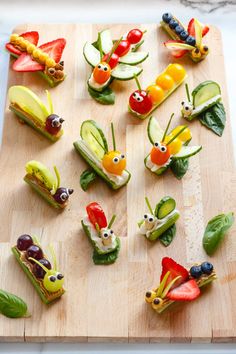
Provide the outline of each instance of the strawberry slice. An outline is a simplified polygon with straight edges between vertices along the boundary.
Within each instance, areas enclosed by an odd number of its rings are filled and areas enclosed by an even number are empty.
[[[66,44],[66,40],[64,38],[60,38],[58,39],[57,39],[39,46],[39,48],[49,55],[52,59],[54,59],[57,64],[60,60],[64,49]]]
[[[175,288],[168,292],[169,293],[165,296],[169,299],[175,301],[190,301],[196,299],[200,294],[200,290],[195,280],[193,279],[192,279],[188,281]]]
[[[193,36],[194,38],[195,36],[195,31],[194,22],[194,18],[192,18],[189,22],[188,27],[188,31],[189,35]],[[202,30],[202,37],[204,37],[209,31],[209,26],[205,25],[206,26],[201,26],[203,27]]]
[[[36,31],[29,31],[31,32],[26,32],[19,35],[33,44],[36,45],[38,44],[39,37],[39,33]],[[8,42],[5,46],[7,50],[11,52],[13,54],[17,55],[17,56],[21,55],[22,51],[14,46],[13,44],[9,43]]]
[[[190,46],[183,41],[181,40],[169,40],[163,43],[165,47],[166,47],[172,51],[171,54],[176,58],[180,58],[184,56],[188,51],[194,49],[194,47]]]
[[[174,58],[180,58],[184,56],[188,51],[189,50],[173,50],[172,53],[171,53]]]
[[[162,272],[161,276],[160,281],[161,282],[167,272],[170,271],[170,274],[167,280],[166,285],[167,286],[172,280],[178,276],[182,276],[174,283],[174,287],[176,287],[180,285],[182,283],[188,280],[189,276],[189,273],[187,269],[186,269],[181,265],[175,262],[172,258],[166,257],[165,256],[162,260]]]
[[[43,71],[45,67],[45,66],[33,60],[31,56],[30,55],[26,53],[22,53],[19,57],[14,63],[12,68],[13,68],[14,71],[21,72],[26,72]]]

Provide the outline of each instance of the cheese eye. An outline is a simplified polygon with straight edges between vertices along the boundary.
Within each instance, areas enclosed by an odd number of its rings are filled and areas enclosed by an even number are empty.
[[[184,106],[185,102],[183,101],[182,100],[181,105]]]
[[[114,231],[112,230],[110,230],[110,235],[113,235],[114,233]]]
[[[120,159],[119,160],[119,156],[118,158],[117,156],[113,158],[113,162],[116,164],[118,164]]]
[[[146,214],[144,214],[144,219],[147,220],[148,219],[148,215]]]
[[[142,96],[138,96],[137,99],[138,102],[142,102],[144,98]]]
[[[107,232],[104,232],[103,235],[104,238],[108,238],[109,236]]]
[[[154,220],[154,218],[153,217],[149,217],[149,222],[153,222]]]
[[[100,63],[98,66],[98,69],[102,69],[102,65]]]
[[[125,155],[123,154],[121,154],[120,157],[120,159],[123,159],[121,160],[125,159]]]
[[[109,69],[105,66],[104,66],[103,71],[107,72],[106,71]]]
[[[137,99],[136,98],[138,97],[138,93],[136,92],[133,93],[133,98]]]
[[[161,146],[161,148],[160,149],[162,153],[163,151],[163,153],[167,151],[167,148],[165,146]]]
[[[157,149],[159,147],[159,143],[157,142],[155,142],[154,145]]]

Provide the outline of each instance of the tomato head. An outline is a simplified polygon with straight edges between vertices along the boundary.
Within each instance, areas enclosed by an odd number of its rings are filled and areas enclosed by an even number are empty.
[[[155,164],[161,166],[163,165],[169,160],[170,156],[170,151],[168,145],[162,142],[156,142],[153,147],[150,154],[151,161]]]
[[[102,164],[105,170],[115,175],[122,175],[123,170],[126,168],[126,160],[125,155],[122,154],[118,151],[110,151],[104,155],[102,162]]]
[[[107,222],[105,214],[102,209],[100,205],[96,202],[91,202],[93,203],[88,204],[86,208],[87,213],[90,221],[96,229],[96,223],[101,228],[99,229],[107,227]]]
[[[137,29],[132,29],[132,30],[128,32],[127,39],[131,44],[137,44],[142,39],[143,33],[141,30]]]
[[[94,68],[93,75],[94,79],[97,83],[102,84],[103,84],[110,78],[111,74],[111,69],[109,64],[105,62],[101,62]]]
[[[110,59],[108,60],[110,61],[107,61],[110,55],[110,53],[109,53],[105,55],[102,60],[104,61],[102,62],[107,62],[112,70],[113,69],[117,66],[117,65],[119,61],[119,56],[115,53],[113,53]]]
[[[136,90],[130,95],[129,102],[130,108],[134,111],[140,114],[145,114],[149,112],[152,108],[153,105],[151,97],[150,97],[146,91],[142,90]]]
[[[116,54],[120,57],[121,57],[125,55],[129,52],[130,48],[131,45],[129,41],[124,39],[123,41],[122,39],[118,46],[115,50],[115,54]]]

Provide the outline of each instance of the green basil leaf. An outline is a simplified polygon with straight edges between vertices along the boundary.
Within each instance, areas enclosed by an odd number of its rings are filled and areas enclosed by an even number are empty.
[[[226,232],[232,225],[234,221],[234,216],[232,212],[231,212],[227,214],[221,214],[216,216],[209,221],[206,227],[203,238],[203,246],[207,254],[210,255],[214,253],[217,248],[224,237]]]
[[[90,87],[88,85],[88,91],[91,97],[97,101],[98,102],[105,105],[111,105],[115,103],[115,94],[110,87],[106,87],[102,92],[99,92],[94,90]]]
[[[176,178],[180,179],[184,176],[188,169],[189,165],[189,159],[187,158],[185,159],[180,159],[174,160],[171,164],[171,169]]]
[[[159,238],[159,239],[162,243],[166,247],[170,245],[173,240],[174,236],[175,238],[176,232],[176,225],[174,224],[164,232]]]
[[[95,172],[91,170],[88,169],[88,170],[83,171],[80,177],[80,182],[81,188],[85,191],[87,190],[91,183],[95,180],[97,176]]]
[[[20,298],[15,295],[12,294],[7,292],[0,289],[0,313],[1,313],[5,316],[11,318],[17,318],[24,317],[27,313],[27,304]]]
[[[219,136],[222,136],[224,129],[226,120],[226,116],[224,107],[222,103],[218,102],[213,106],[206,111],[202,113],[202,114],[199,118],[200,122]]]
[[[105,254],[98,254],[94,249],[93,256],[93,260],[94,264],[98,265],[102,265],[111,264],[115,262],[118,257],[118,256],[120,249],[120,241],[118,238],[118,245],[116,249],[112,252]]]

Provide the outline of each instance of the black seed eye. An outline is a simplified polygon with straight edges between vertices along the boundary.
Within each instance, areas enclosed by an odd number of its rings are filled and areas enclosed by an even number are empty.
[[[103,68],[102,67],[99,63],[98,68],[99,69]]]
[[[107,71],[109,69],[106,67],[104,67],[104,71]]]
[[[185,103],[183,100],[181,103],[182,107]]]
[[[119,158],[118,157],[114,157],[113,160],[113,161],[116,165],[119,161]]]
[[[154,221],[153,217],[150,217],[149,220],[149,222],[153,222]]]
[[[186,105],[185,110],[189,110],[189,107],[187,106]]]
[[[108,233],[104,233],[103,236],[105,238],[107,238],[109,236]]]
[[[110,234],[113,234],[115,232],[112,230],[110,230]]]
[[[125,157],[125,155],[123,154],[119,157],[122,159],[126,158]]]
[[[144,219],[148,219],[148,215],[146,214],[144,214]]]
[[[58,281],[59,280],[62,280],[64,277],[60,272],[57,276]]]
[[[141,101],[141,97],[137,97],[137,101],[141,102],[139,101]]]
[[[54,276],[50,276],[49,279],[51,282],[55,282],[56,281],[56,277]]]
[[[157,142],[155,143],[154,144],[155,147],[159,147],[159,143]]]
[[[166,152],[166,147],[162,146],[161,149],[162,152]]]

